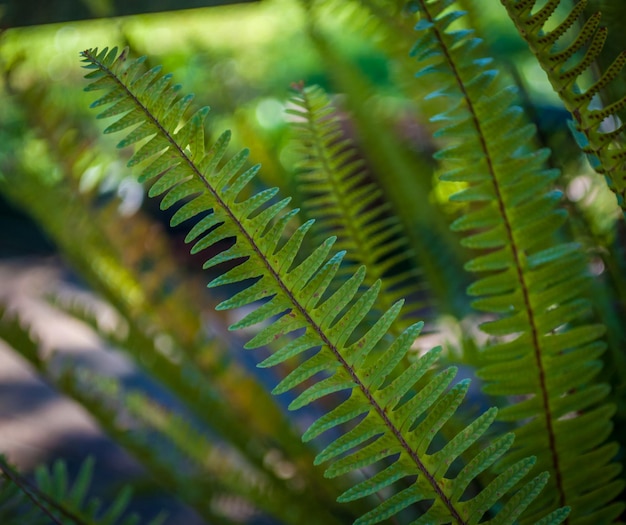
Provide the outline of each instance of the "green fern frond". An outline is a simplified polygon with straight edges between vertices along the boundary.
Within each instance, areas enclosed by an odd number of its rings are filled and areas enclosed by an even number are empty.
[[[404,233],[408,240],[413,261],[428,286],[429,298],[439,311],[460,313],[467,310],[465,301],[458,300],[462,289],[466,284],[461,267],[462,256],[456,237],[448,228],[448,220],[437,206],[430,201],[433,170],[432,162],[423,155],[417,155],[402,145],[393,126],[370,109],[376,99],[373,87],[358,68],[341,53],[336,46],[319,31],[310,28],[311,38],[330,73],[337,91],[346,94],[346,106],[358,130],[360,148],[385,195],[402,223]]]
[[[199,344],[183,346],[185,335],[180,336],[180,327],[174,327],[174,332],[166,332],[158,321],[161,312],[156,313],[157,303],[149,304],[146,294],[136,274],[121,262],[102,230],[97,228],[98,218],[94,216],[62,186],[48,188],[45,200],[37,197],[40,189],[36,181],[25,175],[0,182],[3,192],[17,201],[26,203],[30,212],[37,217],[45,216],[51,205],[64,211],[44,222],[47,230],[63,249],[66,255],[96,289],[109,299],[123,317],[127,329],[104,330],[100,327],[96,316],[79,303],[54,299],[57,306],[94,328],[104,339],[130,356],[140,367],[158,380],[197,414],[200,419],[240,449],[251,461],[262,467],[265,451],[294,435],[275,403],[265,406],[266,396],[261,397],[262,388],[253,384],[249,375],[244,374],[235,363],[231,367],[214,366],[207,360],[203,361],[194,350]],[[257,409],[262,402],[268,418],[274,421],[272,428],[267,428],[264,422],[257,424],[255,420],[265,418],[244,415],[247,407],[240,405],[236,396],[226,396],[231,383],[237,385],[240,393],[249,393],[255,400]],[[251,426],[260,438],[255,447],[251,447],[248,432]],[[157,350],[158,340],[170,342],[169,353]],[[270,433],[280,427],[284,436],[275,439]],[[67,229],[67,223],[82,225],[78,230]],[[196,353],[197,360],[190,359],[187,353]],[[310,458],[311,454],[306,451],[303,456]],[[23,346],[15,345],[22,352]],[[284,481],[276,480],[279,484],[284,485]]]
[[[141,213],[122,218],[116,211],[119,200],[113,198],[105,206],[95,195],[79,192],[76,179],[90,164],[83,161],[94,149],[87,138],[81,137],[80,143],[66,130],[64,141],[55,141],[50,122],[64,120],[46,102],[30,93],[21,94],[15,107],[23,109],[24,117],[36,121],[38,134],[48,147],[38,161],[59,176],[53,181],[47,181],[45,194],[41,193],[43,175],[32,169],[18,147],[14,166],[2,165],[8,174],[0,179],[0,191],[23,208],[38,221],[63,254],[94,290],[103,296],[122,315],[124,328],[104,329],[84,304],[74,304],[75,295],[66,295],[67,302],[54,296],[55,305],[93,327],[103,339],[127,353],[138,365],[157,379],[197,413],[199,418],[240,449],[247,458],[263,469],[265,455],[277,447],[297,465],[299,473],[306,477],[307,489],[319,495],[331,507],[335,501],[329,497],[328,482],[311,467],[313,452],[301,443],[293,426],[263,384],[228,354],[230,345],[242,345],[235,338],[225,342],[207,334],[191,305],[200,304],[207,308],[215,307],[188,276],[177,270],[165,234]],[[226,324],[225,318],[212,320],[215,326]],[[276,479],[277,485],[287,486],[286,480]]]
[[[22,490],[18,484],[21,478],[17,475],[16,470],[7,463],[5,458],[0,457],[0,466],[3,470],[3,474],[0,478],[0,522],[7,525],[46,525],[50,523],[53,517],[46,515],[46,511],[38,506],[37,502],[33,501],[34,496],[30,499],[25,490]],[[12,476],[15,482],[11,481]]]
[[[155,334],[151,337],[141,332],[135,324],[130,324],[127,330],[104,330],[98,326],[96,317],[81,304],[55,300],[63,310],[92,327],[102,338],[113,346],[122,349],[139,361],[149,361],[146,369],[179,397],[203,425],[217,431],[241,452],[250,465],[259,470],[255,476],[263,478],[262,491],[240,480],[255,477],[220,469],[214,461],[202,475],[220,481],[217,486],[221,492],[232,491],[239,496],[249,498],[254,506],[288,523],[290,516],[298,523],[305,515],[309,521],[333,522],[332,516],[323,509],[299,509],[289,504],[290,500],[297,499],[298,491],[289,490],[294,485],[280,478],[265,459],[272,450],[277,450],[278,438],[273,444],[243,431],[228,409],[231,400],[222,398],[206,385],[204,378],[188,363],[183,363],[180,369],[169,367],[169,358],[155,347]],[[117,440],[147,462],[153,459],[148,451],[150,443],[136,442],[121,436],[118,429],[105,422],[107,416],[98,405],[106,406],[114,397],[119,411],[131,411],[133,416],[154,429],[201,467],[211,445],[204,436],[195,431],[181,418],[162,413],[147,401],[143,403],[144,410],[130,410],[138,404],[139,394],[131,396],[135,404],[120,393],[118,388],[109,380],[84,373],[75,379],[68,371],[62,379],[64,391],[78,401],[89,406],[90,412],[101,413],[99,421]],[[297,473],[310,492],[323,495],[316,476],[311,471],[310,465],[302,466],[303,456],[295,453],[298,448],[292,447],[282,452],[295,462]],[[183,495],[188,483],[178,480],[173,489]],[[194,500],[189,503],[200,508],[200,513],[209,509],[202,501]],[[161,468],[168,469],[170,464],[163,464]],[[246,386],[242,381],[242,396]]]
[[[268,467],[261,471],[254,468],[256,454],[249,454],[229,461],[224,453],[211,452],[214,448],[205,436],[192,428],[183,418],[160,411],[136,393],[131,396],[123,395],[117,382],[67,363],[61,372],[51,373],[49,360],[42,359],[39,344],[18,316],[5,314],[0,304],[0,338],[17,350],[52,385],[87,409],[106,433],[142,463],[147,471],[212,523],[222,522],[210,503],[223,494],[242,498],[255,507],[283,521],[296,523],[311,522],[318,516],[321,523],[334,523],[332,515],[323,508],[311,507],[297,498],[299,491],[288,491],[276,481],[277,475],[271,464],[256,464]],[[223,408],[215,404],[215,395],[200,387],[202,381],[193,370],[185,367],[175,375],[163,355],[155,349],[152,340],[143,336],[131,325],[130,330],[116,330],[116,334],[125,332],[124,344],[143,348],[142,352],[131,354],[150,362],[149,370],[158,378],[168,369],[169,380],[165,383],[182,396],[192,410],[197,404],[212,413],[208,424],[215,428],[214,422],[221,419]],[[65,299],[65,311],[89,325],[107,339],[107,332],[98,327],[96,314],[78,302],[70,303]],[[154,446],[157,437],[170,443],[191,460],[197,473],[193,477],[188,470],[181,474],[182,455],[162,454],[162,449]],[[303,484],[313,494],[320,490],[311,483],[309,471],[294,464]],[[247,435],[240,440],[230,439],[231,443],[245,451],[245,446],[262,447]],[[229,428],[227,422],[216,425],[226,437],[238,433],[237,429]],[[135,419],[132,432],[128,432],[128,420]],[[120,341],[108,335],[109,341],[117,346]],[[157,436],[148,434],[150,430],[157,432]]]
[[[622,123],[619,115],[626,107],[626,92],[613,102],[602,101],[605,89],[622,75],[626,61],[626,48],[622,51],[591,85],[584,87],[583,79],[585,75],[599,58],[607,38],[607,29],[601,25],[601,13],[597,12],[584,19],[582,27],[577,27],[588,0],[580,0],[571,5],[561,0],[550,0],[537,9],[537,0],[501,0],[521,35],[528,43],[531,50],[546,73],[552,86],[574,118],[571,128],[578,143],[589,158],[591,165],[600,173],[604,174],[610,187],[616,193],[619,205],[626,211],[626,157],[625,136],[626,124]],[[552,21],[553,15],[558,8],[567,4],[568,10],[563,19],[552,29],[547,28]],[[599,108],[595,108],[597,100],[605,103]],[[571,37],[571,30],[575,30],[575,36]]]
[[[598,67],[596,71],[603,71],[609,68],[613,61],[622,51],[626,49],[626,37],[623,30],[623,21],[626,16],[626,7],[623,3],[610,0],[588,0],[584,10],[583,20],[591,17],[598,11],[602,13],[602,23],[607,29],[607,37],[602,50],[596,60]],[[626,80],[625,75],[620,75],[603,88],[602,97],[604,101],[617,100],[626,92]],[[617,113],[623,122],[626,115],[626,110],[623,109]]]
[[[18,508],[19,514],[9,515],[7,520],[2,520],[5,525],[33,525],[41,523],[52,523],[72,525],[136,525],[141,521],[138,515],[128,513],[128,507],[131,501],[132,491],[127,485],[116,495],[105,510],[98,498],[87,498],[88,490],[93,478],[95,461],[90,456],[81,465],[73,484],[70,485],[67,467],[64,461],[58,459],[49,470],[46,466],[38,467],[35,472],[35,486],[27,481],[0,457],[0,468],[7,481],[3,484],[2,493],[15,496],[13,491],[9,492],[6,486],[12,484],[25,496],[30,500],[35,507],[29,509],[28,504],[24,509],[24,502]],[[147,525],[160,525],[166,519],[166,515],[161,513],[150,521]],[[7,500],[0,496],[0,515]]]
[[[399,219],[392,213],[388,202],[383,201],[383,193],[376,183],[368,178],[351,142],[342,132],[335,111],[323,90],[316,86],[301,88],[290,100],[292,107],[286,111],[296,117],[292,124],[299,148],[301,160],[298,166],[299,189],[304,195],[303,202],[309,216],[317,218],[314,229],[316,239],[320,242],[331,234],[337,237],[335,248],[346,252],[347,271],[362,264],[369,269],[363,284],[370,288],[379,278],[382,283],[378,301],[381,311],[387,311],[398,300],[416,301],[419,292],[417,270],[411,267],[411,258],[408,252],[408,240],[404,237]],[[402,328],[395,329],[395,323],[391,332],[398,336]]]
[[[401,309],[398,302],[360,337],[351,336],[372,307],[378,293],[379,282],[354,300],[366,274],[362,267],[331,294],[325,295],[345,254],[328,257],[335,239],[329,239],[297,263],[300,247],[311,223],[303,223],[287,240],[281,237],[295,212],[283,212],[287,200],[274,200],[275,190],[269,189],[240,200],[240,193],[254,177],[258,166],[241,172],[247,152],[236,153],[225,165],[220,164],[229,141],[226,133],[207,151],[204,146],[203,121],[209,110],[201,108],[188,119],[182,118],[191,98],[179,96],[169,77],[155,69],[141,74],[141,60],[126,63],[127,52],[87,50],[82,54],[91,82],[87,89],[106,91],[92,106],[108,106],[99,117],[118,117],[107,132],[135,126],[120,143],[120,147],[139,143],[130,165],[142,164],[141,180],[151,181],[150,195],[163,195],[162,208],[185,201],[171,221],[175,225],[198,218],[187,238],[196,253],[224,239],[235,239],[234,245],[206,260],[207,269],[227,260],[243,261],[209,282],[210,287],[239,282],[244,288],[218,306],[222,310],[265,301],[230,329],[236,330],[272,318],[247,344],[247,348],[257,348],[271,342],[282,346],[260,366],[282,363],[295,356],[307,356],[305,360],[276,386],[275,393],[290,391],[312,378],[310,385],[289,405],[294,410],[336,391],[350,391],[350,397],[315,422],[304,436],[309,440],[330,429],[360,417],[355,427],[334,440],[317,456],[316,463],[331,461],[325,475],[334,477],[390,460],[371,480],[350,489],[342,498],[360,499],[403,479],[406,487],[357,521],[362,524],[379,522],[420,501],[429,504],[418,523],[477,523],[505,496],[532,467],[534,459],[525,459],[512,465],[474,498],[464,499],[467,485],[509,447],[512,439],[509,435],[468,463],[454,479],[445,477],[453,461],[483,434],[497,413],[491,408],[439,451],[431,448],[436,434],[457,409],[469,385],[464,381],[447,390],[455,370],[442,371],[420,388],[416,384],[437,358],[437,349],[425,354],[388,385],[384,383],[395,365],[401,361],[421,329],[421,322],[409,328],[378,357],[369,356]],[[546,480],[544,475],[531,481],[521,501],[516,500],[508,519],[515,519]]]
[[[439,136],[449,144],[435,155],[444,165],[443,180],[467,182],[469,187],[451,198],[471,205],[467,213],[453,223],[452,228],[467,234],[462,244],[483,252],[465,266],[472,272],[489,272],[469,287],[468,294],[478,296],[473,307],[497,315],[495,320],[482,324],[481,329],[494,338],[482,353],[487,364],[478,373],[487,383],[484,390],[493,395],[523,396],[520,401],[500,410],[499,419],[526,423],[517,430],[516,448],[503,464],[536,454],[539,469],[550,472],[549,489],[537,498],[523,523],[535,523],[542,513],[563,506],[572,506],[571,523],[608,523],[621,512],[622,505],[610,503],[623,483],[615,480],[617,473],[611,462],[615,449],[603,443],[610,431],[613,406],[603,403],[609,388],[592,382],[602,365],[598,359],[606,347],[600,340],[604,326],[584,324],[589,305],[583,297],[587,284],[586,259],[577,244],[559,242],[555,233],[566,219],[565,212],[555,206],[561,194],[549,188],[557,173],[543,167],[549,152],[533,150],[533,127],[527,124],[515,100],[515,91],[502,86],[490,61],[481,54],[480,42],[468,31],[448,28],[462,13],[449,9],[451,0],[419,1],[420,19],[416,27],[420,35],[413,52],[423,67],[416,75],[435,75],[440,88],[430,97],[444,97],[450,109],[432,118],[441,125]],[[578,474],[584,467],[604,490],[596,494]]]

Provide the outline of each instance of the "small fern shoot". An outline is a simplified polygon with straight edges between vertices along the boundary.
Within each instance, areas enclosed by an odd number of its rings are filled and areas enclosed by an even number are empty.
[[[211,148],[205,150],[204,121],[209,109],[203,107],[188,118],[183,117],[192,97],[179,95],[179,89],[158,67],[143,73],[140,59],[127,63],[128,52],[104,49],[82,52],[91,91],[106,91],[92,106],[107,106],[98,117],[118,117],[104,132],[127,131],[119,147],[139,144],[128,165],[141,165],[140,180],[151,182],[150,196],[162,195],[161,208],[183,203],[171,220],[173,226],[196,218],[186,241],[195,243],[191,250],[196,254],[225,239],[234,239],[234,245],[210,256],[204,266],[214,268],[226,261],[242,262],[223,271],[208,284],[212,287],[239,282],[243,289],[217,306],[223,310],[263,302],[230,328],[236,330],[272,318],[246,345],[256,349],[271,342],[279,348],[258,366],[269,367],[298,356],[306,358],[273,389],[276,394],[292,390],[311,380],[289,407],[294,410],[335,392],[348,391],[350,396],[321,417],[304,433],[307,441],[356,418],[358,424],[327,445],[316,458],[317,463],[329,462],[325,476],[334,477],[374,465],[381,467],[372,477],[352,487],[339,498],[345,501],[363,498],[403,480],[404,484],[399,491],[356,521],[360,524],[377,523],[398,514],[403,509],[421,503],[421,516],[414,523],[512,523],[540,491],[548,476],[543,473],[528,482],[508,500],[494,517],[490,512],[532,468],[534,458],[523,459],[510,466],[473,498],[465,494],[468,484],[493,463],[511,446],[512,434],[502,437],[472,459],[455,477],[446,477],[451,464],[483,434],[496,416],[496,409],[488,410],[440,449],[432,441],[461,403],[469,384],[465,380],[448,389],[456,371],[452,367],[417,385],[439,355],[438,349],[428,352],[387,385],[386,380],[394,366],[401,361],[422,328],[422,322],[409,327],[380,354],[371,353],[400,312],[400,301],[356,337],[352,336],[375,302],[380,282],[355,297],[366,275],[363,266],[332,292],[328,291],[345,254],[330,255],[334,239],[327,239],[306,257],[299,251],[311,223],[306,221],[284,240],[284,232],[297,211],[285,211],[289,199],[275,200],[277,189],[266,189],[243,199],[239,196],[256,175],[258,165],[241,172],[248,152],[237,152],[228,162],[221,164],[229,141],[228,133],[222,134]],[[541,523],[559,523],[567,512],[560,510],[546,517]]]

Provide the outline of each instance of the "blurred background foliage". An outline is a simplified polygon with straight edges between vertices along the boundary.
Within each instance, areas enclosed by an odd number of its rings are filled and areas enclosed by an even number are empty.
[[[390,28],[377,28],[355,4],[304,0],[265,0],[261,2],[124,16],[115,2],[86,1],[64,18],[94,18],[50,24],[30,20],[16,10],[17,3],[0,3],[0,208],[0,262],[19,266],[23,261],[44,260],[64,265],[65,277],[42,288],[41,295],[57,309],[93,328],[107,347],[121,350],[138,368],[144,380],[132,383],[71,361],[61,352],[46,352],[45,335],[33,330],[27,315],[15,308],[8,294],[0,295],[4,312],[0,335],[55,388],[85,406],[104,431],[141,463],[145,471],[134,484],[149,495],[158,485],[194,509],[196,522],[342,523],[362,512],[358,504],[338,506],[334,500],[339,488],[312,466],[312,452],[297,437],[310,419],[307,413],[286,417],[284,400],[271,398],[268,386],[276,381],[257,375],[239,340],[226,332],[232,316],[212,310],[220,299],[205,292],[200,260],[182,247],[183,232],[171,230],[125,167],[128,151],[113,155],[116,138],[104,134],[91,113],[77,54],[88,47],[129,46],[135,56],[147,55],[149,65],[162,64],[187,91],[195,93],[197,105],[210,105],[209,135],[232,129],[234,148],[249,147],[253,161],[263,164],[262,182],[292,196],[294,207],[306,207],[296,180],[298,156],[286,111],[293,83],[322,86],[333,98],[345,134],[352,139],[371,179],[377,181],[412,237],[414,261],[424,283],[424,315],[431,336],[445,343],[450,359],[472,367],[476,344],[473,333],[465,329],[472,316],[464,290],[469,280],[462,267],[469,258],[447,227],[463,208],[447,200],[458,188],[438,182],[432,155],[438,146],[420,100],[412,99],[412,64],[406,44],[414,37],[400,26],[397,39],[389,38]],[[623,320],[624,228],[613,195],[588,167],[566,128],[567,114],[501,8],[475,9],[469,23],[484,37],[494,57],[520,90],[522,102],[539,128],[539,140],[554,151],[550,162],[564,172],[559,182],[574,217],[571,228],[592,255],[597,310],[609,327],[609,365],[603,373],[618,391],[624,391]],[[624,431],[625,407],[621,407],[615,432]],[[108,326],[102,318],[111,306],[113,313]],[[463,0],[471,8],[478,0]],[[411,11],[410,0],[400,8]],[[83,293],[91,289],[99,299]]]

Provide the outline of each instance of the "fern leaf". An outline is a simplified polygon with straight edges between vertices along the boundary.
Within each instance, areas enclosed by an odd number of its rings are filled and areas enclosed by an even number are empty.
[[[8,525],[45,525],[51,523],[60,523],[36,497],[25,483],[21,483],[21,478],[17,473],[14,468],[7,463],[4,457],[0,457],[0,469],[2,473],[0,484],[0,518],[2,523]]]
[[[0,468],[9,481],[3,484],[1,495],[7,494],[6,488],[9,484],[13,485],[35,505],[33,509],[21,509],[20,513],[13,516],[9,515],[6,521],[7,525],[14,523],[33,525],[40,523],[71,523],[75,525],[136,525],[140,518],[135,514],[128,514],[128,507],[133,493],[127,485],[121,489],[103,513],[101,509],[101,502],[96,498],[87,499],[86,495],[94,473],[94,458],[88,457],[81,465],[74,482],[70,487],[67,467],[64,461],[56,460],[51,469],[40,465],[35,472],[35,486],[25,480],[0,458]],[[161,525],[167,517],[162,513],[149,521],[148,525]],[[6,500],[0,495],[0,515],[5,510]]]
[[[591,164],[599,173],[604,174],[611,189],[615,192],[619,205],[626,211],[626,176],[625,127],[619,116],[626,106],[626,93],[619,94],[613,102],[604,101],[604,106],[598,109],[591,105],[595,99],[601,100],[623,73],[626,62],[626,50],[622,50],[608,66],[604,67],[596,81],[586,86],[583,77],[593,65],[599,61],[607,39],[607,28],[601,25],[601,12],[583,15],[588,0],[580,0],[571,6],[561,0],[554,0],[536,10],[537,1],[501,0],[520,33],[528,43],[531,50],[546,73],[550,82],[573,117],[571,127],[578,144],[588,156]],[[548,23],[552,23],[555,10],[565,4],[568,10],[555,27],[548,29]],[[582,27],[578,27],[577,22],[582,18]]]
[[[458,482],[443,475],[462,447],[433,452],[429,450],[437,431],[453,413],[463,397],[466,385],[461,383],[446,393],[433,394],[429,383],[418,389],[415,378],[424,374],[433,358],[429,353],[416,361],[406,376],[402,374],[388,385],[390,355],[393,362],[401,361],[421,329],[421,323],[411,326],[381,355],[372,354],[372,350],[385,335],[385,323],[376,323],[358,337],[353,337],[354,321],[351,316],[360,317],[363,310],[355,298],[357,289],[364,276],[362,270],[332,293],[329,289],[343,256],[342,252],[326,260],[332,240],[307,256],[299,256],[302,237],[281,239],[291,215],[276,211],[270,222],[263,212],[270,203],[258,207],[255,195],[240,199],[240,193],[256,169],[242,172],[239,160],[206,170],[200,167],[211,165],[212,152],[205,150],[201,140],[191,132],[203,117],[193,117],[179,128],[162,126],[170,108],[163,108],[162,100],[168,84],[158,77],[143,83],[139,62],[126,63],[126,52],[90,50],[83,53],[84,62],[91,71],[87,76],[96,87],[105,86],[104,100],[132,100],[134,104],[130,112],[142,116],[142,127],[166,140],[169,145],[156,156],[170,156],[179,162],[175,177],[166,173],[156,181],[165,195],[184,184],[191,183],[194,191],[178,213],[182,220],[191,219],[202,211],[216,215],[213,227],[196,229],[197,238],[207,234],[212,239],[234,238],[243,262],[214,279],[211,284],[238,283],[253,278],[227,307],[241,307],[262,295],[272,306],[266,313],[281,311],[282,315],[260,331],[246,346],[255,348],[272,341],[286,349],[276,360],[277,364],[308,351],[315,352],[286,378],[280,388],[289,389],[309,377],[315,382],[337,376],[338,382],[332,390],[349,390],[349,398],[332,411],[341,421],[351,421],[356,413],[365,414],[357,426],[334,441],[319,455],[317,461],[330,460],[327,475],[336,475],[392,457],[403,468],[408,487],[361,518],[358,522],[377,522],[416,502],[427,500],[434,502],[421,518],[432,523],[478,523],[493,504],[510,491],[514,483],[526,473],[528,460],[521,461],[510,467],[506,479],[486,488],[485,508],[475,506],[474,499],[460,501],[465,487],[458,484],[471,482],[471,476],[460,477]],[[430,414],[419,423],[415,414],[401,410],[406,403],[419,404],[422,412]],[[503,450],[492,449],[474,468],[479,470]],[[387,394],[391,392],[415,392],[409,400]],[[480,433],[471,431],[468,437],[470,443]],[[347,318],[346,329],[334,330]],[[317,392],[301,404],[319,397]],[[389,478],[383,474],[381,483],[389,483]],[[334,416],[325,425],[338,422]],[[161,162],[153,157],[145,163]],[[395,309],[388,322],[398,316]],[[146,86],[136,90],[133,85]],[[533,496],[530,490],[525,500]]]
[[[265,461],[266,454],[277,447],[298,466],[298,475],[306,480],[307,489],[317,494],[326,501],[325,508],[336,506],[328,494],[328,482],[312,466],[312,451],[299,441],[292,425],[265,387],[229,355],[224,344],[206,330],[192,305],[214,306],[189,275],[182,275],[171,257],[171,247],[165,233],[141,212],[126,218],[117,213],[118,199],[112,199],[102,207],[102,198],[95,202],[96,195],[78,192],[76,177],[84,172],[85,164],[92,165],[95,150],[89,139],[81,136],[80,144],[73,140],[58,141],[50,132],[52,123],[63,119],[44,99],[31,92],[20,96],[17,106],[36,117],[37,131],[47,145],[46,152],[40,159],[63,177],[47,185],[45,195],[41,195],[42,177],[40,172],[29,168],[21,150],[16,167],[0,179],[0,190],[39,221],[73,267],[77,269],[94,290],[104,296],[123,317],[115,328],[107,330],[100,326],[95,316],[71,294],[54,298],[55,305],[92,326],[104,340],[126,352],[142,367],[159,380],[193,410],[200,419],[240,449],[244,456],[274,477],[278,490],[290,490]],[[16,347],[24,354],[30,348],[20,340]],[[95,159],[104,164],[110,161],[102,152]],[[168,352],[158,350],[159,341],[168,343]],[[255,433],[257,446],[250,447],[250,432]],[[51,208],[58,212],[48,217]],[[78,227],[67,228],[70,223]]]
[[[467,213],[452,225],[453,229],[467,233],[463,244],[483,252],[466,266],[471,271],[489,273],[467,288],[470,295],[478,296],[474,307],[498,315],[496,320],[482,324],[481,329],[495,338],[482,352],[487,363],[478,373],[486,382],[485,391],[494,395],[523,396],[527,399],[502,410],[500,418],[527,422],[517,431],[516,446],[501,467],[531,454],[537,457],[538,468],[550,472],[548,487],[535,501],[520,523],[530,523],[561,507],[572,507],[571,523],[588,516],[604,515],[607,504],[615,516],[621,511],[619,504],[610,504],[613,495],[609,491],[592,501],[586,496],[587,487],[576,478],[577,469],[590,468],[584,455],[605,440],[613,407],[602,404],[607,388],[592,383],[600,368],[596,357],[604,351],[603,326],[583,323],[589,306],[582,297],[587,283],[585,258],[575,244],[558,242],[555,234],[566,218],[564,211],[555,207],[556,194],[548,188],[556,173],[542,166],[547,153],[533,150],[532,129],[523,121],[512,90],[503,88],[489,59],[482,56],[480,43],[469,31],[449,29],[450,21],[459,18],[448,9],[449,2],[420,0],[418,29],[420,36],[414,50],[424,74],[435,75],[442,90],[451,108],[432,119],[443,124],[439,135],[449,143],[437,157],[443,162],[444,178],[469,184],[455,199],[473,204]],[[591,467],[609,488],[615,477],[604,470],[608,459]],[[572,432],[588,436],[589,424],[596,439],[585,442],[572,439]],[[547,2],[545,9],[551,9],[554,2]],[[588,392],[591,404],[583,400]]]
[[[460,290],[465,283],[459,278],[462,256],[457,247],[458,243],[448,228],[448,224],[440,209],[429,200],[432,183],[432,164],[423,156],[408,151],[396,137],[393,127],[371,110],[370,106],[375,99],[373,87],[354,64],[341,54],[338,47],[322,36],[322,32],[311,29],[311,38],[326,65],[338,91],[347,95],[346,102],[358,131],[360,143],[378,183],[403,226],[403,236],[408,238],[412,259],[422,275],[430,292],[429,297],[445,311],[458,313],[466,310],[466,304],[461,305],[458,300]],[[355,6],[356,2],[340,2],[338,4]],[[394,43],[399,42],[395,32],[391,37]],[[404,57],[409,46],[404,46],[402,52]]]
[[[295,132],[302,160],[299,167],[299,189],[304,195],[304,204],[309,216],[316,217],[316,238],[321,241],[328,235],[335,235],[338,239],[334,248],[346,251],[347,272],[352,267],[363,263],[368,269],[364,284],[370,288],[378,279],[383,282],[377,301],[381,310],[386,311],[399,299],[415,299],[420,290],[417,286],[416,270],[411,268],[411,260],[408,251],[408,240],[402,236],[401,224],[398,218],[390,213],[389,207],[383,200],[383,193],[374,181],[368,180],[360,160],[355,160],[356,154],[349,138],[344,137],[334,110],[327,96],[321,88],[313,86],[300,89],[289,101],[293,107],[287,112],[295,117],[292,126]],[[395,329],[395,322],[391,333],[399,335],[402,325]]]

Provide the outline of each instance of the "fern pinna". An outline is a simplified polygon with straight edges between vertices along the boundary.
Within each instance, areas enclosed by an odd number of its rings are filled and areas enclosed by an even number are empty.
[[[483,323],[480,328],[493,338],[482,353],[485,364],[478,374],[486,381],[485,391],[492,395],[517,396],[517,402],[499,411],[500,419],[520,423],[515,447],[503,464],[531,454],[537,455],[538,468],[550,472],[549,488],[536,500],[522,523],[534,523],[542,513],[565,505],[573,508],[568,523],[609,523],[620,514],[623,505],[610,503],[624,486],[616,479],[620,467],[611,461],[617,451],[616,444],[603,444],[612,429],[610,419],[616,407],[602,401],[609,394],[607,385],[593,383],[601,365],[603,326],[585,323],[589,305],[583,296],[587,280],[585,258],[577,244],[559,242],[556,233],[566,219],[565,211],[556,206],[561,193],[549,189],[558,173],[543,166],[550,152],[533,148],[534,127],[526,123],[521,109],[515,103],[515,90],[502,86],[490,61],[482,55],[480,42],[467,30],[448,27],[463,14],[447,8],[453,3],[447,0],[419,1],[418,39],[413,52],[423,67],[416,75],[437,75],[439,88],[431,97],[446,97],[448,110],[432,118],[442,125],[437,135],[448,144],[435,156],[443,163],[443,180],[467,183],[467,187],[451,199],[468,204],[468,212],[453,223],[452,229],[468,233],[462,244],[483,252],[465,266],[471,272],[489,272],[469,287],[468,294],[480,297],[473,302],[474,308],[497,315],[495,320]]]
[[[574,118],[572,129],[577,141],[588,156],[593,167],[605,176],[610,188],[615,192],[620,206],[626,211],[626,151],[625,136],[626,124],[622,123],[618,115],[626,106],[626,92],[620,99],[596,109],[594,107],[604,96],[603,90],[623,73],[626,62],[626,49],[621,52],[595,82],[583,90],[584,76],[594,65],[604,47],[607,37],[607,29],[601,25],[601,13],[597,12],[585,19],[582,28],[575,27],[583,15],[588,0],[579,0],[570,7],[568,1],[567,14],[552,30],[545,28],[557,10],[566,4],[561,0],[550,0],[537,10],[537,0],[501,0],[516,26],[547,75],[552,86]],[[572,28],[576,28],[575,37],[570,38]]]
[[[376,464],[382,468],[368,480],[356,484],[339,498],[346,501],[367,497],[398,482],[400,491],[360,518],[358,523],[378,523],[413,505],[422,514],[414,523],[479,523],[512,523],[547,482],[542,473],[516,491],[493,517],[491,510],[534,465],[534,458],[523,459],[510,466],[473,498],[464,492],[475,477],[496,461],[510,447],[513,437],[509,434],[492,443],[465,465],[455,477],[446,477],[453,462],[484,433],[495,417],[496,409],[486,411],[442,448],[434,450],[433,439],[460,404],[468,387],[466,380],[447,390],[456,372],[452,368],[439,373],[424,384],[417,384],[437,358],[437,349],[426,353],[389,384],[384,383],[391,370],[402,360],[423,324],[412,325],[381,354],[370,355],[402,308],[399,301],[356,339],[352,335],[377,299],[379,281],[355,299],[366,272],[362,267],[332,293],[327,293],[344,255],[340,252],[329,258],[334,239],[328,239],[304,258],[299,250],[311,222],[302,223],[286,240],[282,237],[297,211],[285,211],[289,199],[275,200],[276,189],[266,189],[241,200],[239,196],[258,171],[258,165],[241,172],[248,153],[242,150],[221,166],[229,139],[227,132],[206,152],[203,123],[209,109],[200,109],[185,121],[183,116],[192,98],[180,96],[169,75],[162,75],[157,67],[141,74],[141,59],[127,64],[127,52],[87,50],[82,54],[91,84],[85,89],[107,91],[92,106],[109,105],[99,116],[118,118],[105,132],[120,131],[134,126],[119,146],[141,143],[128,164],[142,165],[141,180],[151,181],[150,195],[163,195],[162,209],[183,202],[172,218],[172,225],[199,218],[187,236],[196,253],[228,238],[235,243],[208,259],[205,269],[227,261],[239,261],[210,282],[209,287],[241,282],[245,288],[219,305],[220,310],[263,302],[230,328],[241,329],[274,318],[247,343],[247,348],[257,348],[272,342],[281,347],[258,366],[269,367],[298,356],[307,358],[274,389],[275,394],[292,390],[312,379],[289,407],[295,410],[333,392],[349,391],[351,396],[321,417],[304,434],[307,441],[331,429],[358,418],[357,424],[325,447],[316,458],[317,463],[331,461],[325,476],[334,477]],[[560,523],[567,511],[559,510],[542,519],[541,523]]]

